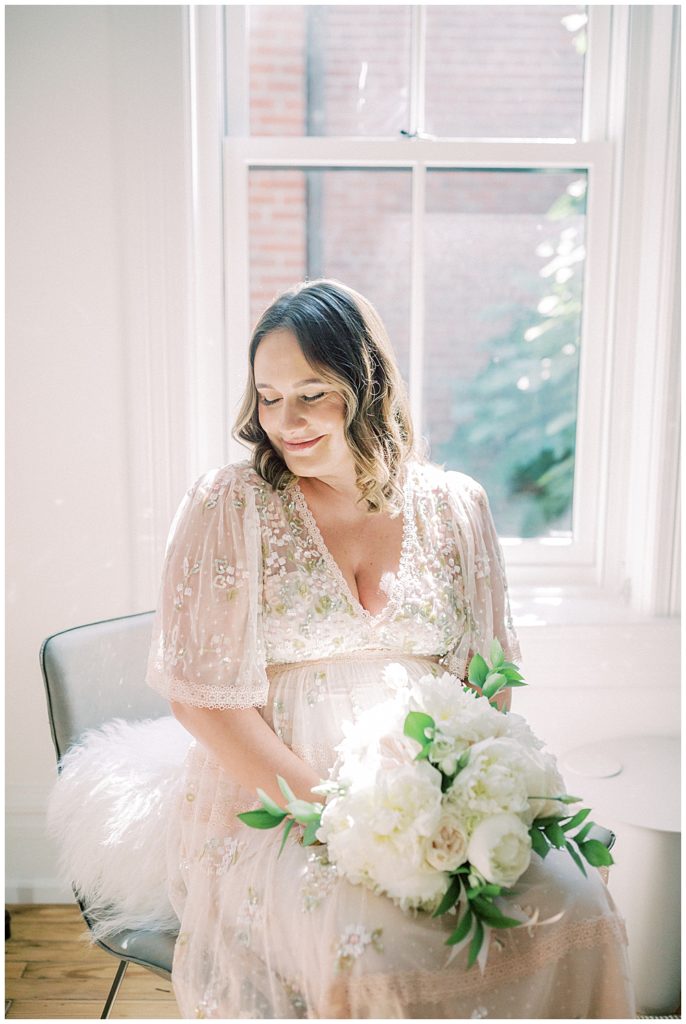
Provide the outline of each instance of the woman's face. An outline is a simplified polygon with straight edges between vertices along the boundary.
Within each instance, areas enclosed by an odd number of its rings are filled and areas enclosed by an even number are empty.
[[[294,475],[306,477],[333,475],[349,468],[353,456],[344,437],[345,404],[342,395],[322,380],[305,358],[295,335],[288,329],[278,329],[264,336],[257,349],[254,362],[254,375],[259,401],[259,421],[274,448]],[[297,442],[316,442],[303,445]]]

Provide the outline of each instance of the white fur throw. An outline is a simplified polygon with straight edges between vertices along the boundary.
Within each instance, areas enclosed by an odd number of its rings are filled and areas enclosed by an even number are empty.
[[[84,734],[80,741],[69,749],[61,761],[61,771],[50,795],[47,816],[48,831],[60,847],[58,868],[62,881],[74,886],[93,924],[91,940],[126,929],[148,929],[176,932],[179,923],[167,896],[166,838],[172,802],[182,777],[182,767],[192,736],[171,716],[131,723],[118,718]]]

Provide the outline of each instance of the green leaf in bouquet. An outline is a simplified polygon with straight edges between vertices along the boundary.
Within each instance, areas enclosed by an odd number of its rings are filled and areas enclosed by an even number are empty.
[[[264,809],[270,813],[282,819],[286,816],[286,812],[260,788],[257,788],[257,793],[262,801]]]
[[[491,662],[494,668],[499,668],[505,661],[503,649],[498,639],[494,638],[491,643],[490,652],[490,656]]]
[[[304,824],[315,821],[319,822],[322,811],[322,805],[318,805],[299,799],[295,799],[288,803],[287,808],[296,820]]]
[[[598,840],[591,839],[580,842],[577,841],[580,851],[589,864],[596,867],[613,865],[614,861],[610,852],[603,843]]]
[[[476,653],[472,658],[469,665],[468,674],[468,678],[470,682],[475,683],[481,687],[485,681],[489,671],[488,665],[480,654]]]
[[[459,897],[461,888],[461,880],[458,873],[452,877],[450,884],[436,910],[432,913],[432,917],[437,917],[442,915],[448,911],[457,901]]]
[[[414,759],[416,761],[428,759],[431,748],[431,743],[429,742],[418,752]]]
[[[455,945],[462,941],[469,933],[471,929],[473,918],[472,910],[468,907],[458,924],[456,929],[446,941],[445,945]]]
[[[316,833],[321,825],[319,819],[316,821],[311,821],[306,825],[303,836],[303,845],[306,846],[313,845],[317,840]]]
[[[512,671],[518,675],[519,675],[519,666],[512,662],[504,661],[498,668],[499,671],[505,673]]]
[[[595,822],[589,821],[572,837],[576,843],[583,841],[591,830]]]
[[[251,827],[261,829],[268,829],[278,827],[284,818],[279,818],[264,809],[258,809],[252,811],[244,812],[237,814],[237,817],[245,824]],[[283,817],[287,816],[284,813]]]
[[[483,941],[484,933],[483,923],[477,918],[475,932],[469,947],[469,954],[467,966],[469,968],[475,963]]]
[[[520,686],[524,684],[524,680],[520,673],[515,669],[500,667],[499,671],[507,680],[509,685],[513,685],[517,682]]]
[[[489,901],[478,897],[472,903],[479,917],[486,921],[486,923],[495,928],[510,928],[519,926],[521,923],[519,920],[505,916],[498,907]]]
[[[407,715],[404,724],[403,733],[407,736],[415,740],[424,748],[429,738],[426,734],[426,729],[431,729],[435,730],[435,720],[429,715],[420,711],[410,711]]]
[[[529,833],[532,843],[533,850],[544,860],[549,851],[550,847],[542,831],[535,824],[530,828]]]
[[[563,794],[549,799],[555,799],[561,803],[568,804],[580,802],[584,798],[579,797],[569,794]]]
[[[489,674],[483,688],[482,694],[490,699],[502,689],[507,683],[506,677],[500,673],[494,672]]]
[[[582,809],[564,824],[561,825],[562,829],[566,832],[575,827],[583,822],[590,812],[591,808]]]
[[[285,827],[280,847],[278,856],[280,856],[282,852],[286,842],[286,840],[291,830],[295,823],[295,819],[291,818],[287,823]]]
[[[584,876],[587,877],[587,873],[581,860],[576,850],[574,850],[573,846],[568,840],[565,844],[565,846],[572,858],[579,868]]]
[[[295,795],[291,789],[286,781],[281,776],[277,775],[277,779],[280,789],[284,796],[289,802],[297,799]]]
[[[555,822],[546,825],[544,831],[551,844],[557,848],[564,848],[566,841],[566,836],[559,823]]]

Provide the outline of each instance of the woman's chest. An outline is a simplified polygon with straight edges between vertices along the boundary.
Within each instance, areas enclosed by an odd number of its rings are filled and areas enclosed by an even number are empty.
[[[263,577],[262,582],[262,620],[268,660],[290,662],[373,648],[393,648],[413,653],[442,654],[462,635],[464,623],[461,577],[448,527],[434,502],[414,496],[400,517],[362,538],[352,530],[336,530],[324,521],[319,529],[305,503],[292,492],[283,494],[267,492],[257,502],[261,528]]]

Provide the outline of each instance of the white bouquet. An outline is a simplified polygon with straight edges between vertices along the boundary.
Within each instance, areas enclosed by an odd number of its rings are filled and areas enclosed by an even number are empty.
[[[491,668],[479,654],[470,661],[469,680],[481,687],[481,696],[448,673],[424,676],[413,683],[399,663],[385,667],[388,700],[360,714],[354,723],[346,723],[331,778],[314,789],[326,797],[326,805],[298,800],[280,776],[279,785],[288,802],[285,811],[258,789],[263,808],[238,815],[246,824],[269,829],[286,821],[283,843],[295,821],[305,825],[303,844],[326,843],[328,859],[350,883],[364,885],[396,902],[404,910],[424,910],[436,916],[449,912],[458,914],[455,930],[446,941],[458,951],[471,938],[468,967],[478,958],[483,971],[491,929],[540,923],[509,907],[504,898],[529,866],[532,851],[545,858],[551,846],[567,850],[585,875],[581,857],[596,866],[614,863],[609,852],[600,841],[585,838],[594,823],[588,822],[571,837],[570,831],[582,825],[591,809],[568,816],[564,807],[581,799],[567,794],[555,761],[519,714],[501,713],[491,701],[506,686],[526,685],[514,664],[506,662],[498,640],[491,644]]]

